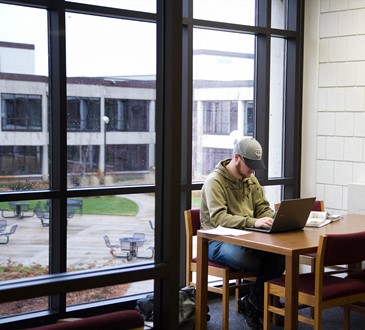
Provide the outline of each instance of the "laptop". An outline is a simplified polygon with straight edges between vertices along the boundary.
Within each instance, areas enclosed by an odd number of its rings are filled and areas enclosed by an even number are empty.
[[[265,228],[244,228],[245,230],[260,231],[258,232],[270,233],[283,232],[301,229],[305,226],[315,201],[316,197],[312,197],[308,198],[304,198],[283,200],[280,204],[279,208],[275,216],[271,227]]]

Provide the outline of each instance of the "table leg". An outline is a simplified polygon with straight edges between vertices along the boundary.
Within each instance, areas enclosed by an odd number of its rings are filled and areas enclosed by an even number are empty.
[[[298,330],[298,300],[299,278],[299,255],[293,255],[291,256],[286,256],[285,295],[285,319],[284,330]]]
[[[197,236],[197,255],[196,294],[196,311],[195,330],[206,330],[207,326],[207,301],[208,269],[208,240]]]
[[[137,251],[136,253],[137,245],[135,242],[131,242],[130,245],[130,251],[132,258],[137,256]]]
[[[15,214],[16,212],[16,217],[21,218],[21,205],[16,205]]]

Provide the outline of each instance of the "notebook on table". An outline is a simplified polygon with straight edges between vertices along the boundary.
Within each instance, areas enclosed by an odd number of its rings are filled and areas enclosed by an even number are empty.
[[[283,232],[301,229],[305,226],[310,213],[314,204],[316,197],[311,197],[309,198],[304,198],[283,200],[280,204],[280,206],[275,216],[271,227],[265,228],[259,228],[249,227],[244,229],[262,232],[266,233],[270,233]]]

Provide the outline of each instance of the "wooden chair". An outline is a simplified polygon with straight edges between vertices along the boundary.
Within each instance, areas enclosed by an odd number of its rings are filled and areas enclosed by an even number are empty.
[[[316,253],[308,253],[310,254],[302,255],[300,257],[300,263],[306,265],[310,266],[311,272],[314,272],[315,265],[316,259]],[[324,202],[323,200],[316,200],[313,206],[312,211],[316,211],[323,212],[325,211]]]
[[[322,330],[322,311],[329,308],[344,306],[353,303],[365,300],[365,281],[360,281],[349,276],[343,277],[325,271],[325,267],[341,264],[359,263],[365,260],[365,232],[357,232],[359,233],[341,234],[333,234],[323,235],[320,237],[316,260],[315,272],[305,273],[299,275],[299,304],[313,308],[313,316],[305,316],[298,313],[298,321],[311,325],[317,330]],[[271,314],[278,314],[285,317],[285,308],[279,307],[272,303],[285,296],[285,275],[279,278],[271,280],[265,283],[264,304],[264,330],[270,330],[270,318]]]
[[[208,291],[222,295],[222,329],[229,329],[229,293],[230,289],[235,289],[236,311],[238,311],[238,307],[237,302],[240,294],[239,289],[253,284],[255,279],[256,273],[245,273],[234,270],[226,266],[210,261],[208,261],[208,275],[221,278],[223,282],[216,286],[210,285],[208,283]],[[196,236],[197,232],[200,228],[200,209],[192,209],[184,211],[185,221],[186,247],[186,286],[194,285],[192,278],[197,269],[196,259],[193,255],[193,237]],[[236,282],[231,283],[232,279]]]
[[[344,317],[344,330],[350,330],[350,312],[353,311],[363,314],[365,314],[365,301],[360,301],[362,302],[357,302],[352,304],[346,305],[344,309],[345,314]],[[351,273],[348,274],[349,278],[351,278],[359,280],[365,282],[365,271],[364,269],[362,270],[357,272]],[[363,328],[365,329],[365,322]]]
[[[300,258],[300,264],[309,266],[311,272],[314,272],[316,260],[316,253],[308,253],[310,254],[301,255]],[[325,212],[324,200],[316,200],[312,208],[312,211]],[[330,267],[330,271],[335,272],[340,272],[340,273],[344,271],[344,269],[349,269],[348,265],[345,266],[337,265],[336,266]],[[278,203],[274,205],[275,212],[276,211],[277,211],[280,205],[280,203]],[[355,269],[355,265],[350,265]]]

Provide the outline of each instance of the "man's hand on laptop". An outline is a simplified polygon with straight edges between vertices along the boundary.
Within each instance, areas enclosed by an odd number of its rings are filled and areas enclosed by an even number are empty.
[[[264,217],[256,220],[255,225],[256,228],[270,228],[273,222],[273,218],[268,217]]]

